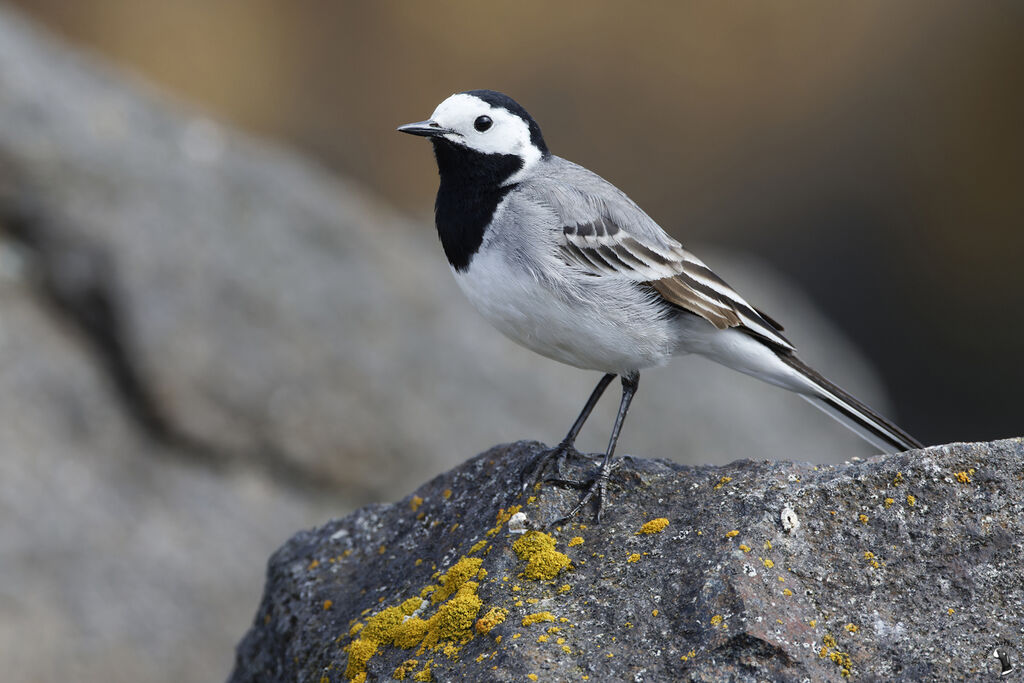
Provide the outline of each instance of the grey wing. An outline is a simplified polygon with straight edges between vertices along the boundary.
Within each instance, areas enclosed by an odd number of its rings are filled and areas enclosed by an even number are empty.
[[[602,178],[574,164],[557,158],[558,166],[530,185],[538,199],[554,210],[562,223],[559,249],[565,260],[592,275],[602,277],[621,277],[649,285],[667,302],[704,318],[721,330],[735,326],[787,350],[794,350],[792,344],[779,333],[782,328],[761,314],[699,259],[666,233],[626,195]]]

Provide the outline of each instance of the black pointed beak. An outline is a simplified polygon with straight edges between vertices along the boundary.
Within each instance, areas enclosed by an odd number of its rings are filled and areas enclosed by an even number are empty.
[[[434,120],[427,120],[403,125],[398,127],[396,131],[414,135],[428,137],[438,137],[453,132],[443,127]]]

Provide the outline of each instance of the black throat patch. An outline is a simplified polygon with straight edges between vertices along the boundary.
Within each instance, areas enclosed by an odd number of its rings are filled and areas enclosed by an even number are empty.
[[[432,140],[440,176],[440,183],[435,205],[435,220],[440,240],[449,263],[458,271],[466,270],[482,242],[485,229],[490,222],[499,204],[508,192],[514,188],[514,184],[502,186],[502,183],[522,168],[523,162],[518,155],[484,154],[439,138]]]

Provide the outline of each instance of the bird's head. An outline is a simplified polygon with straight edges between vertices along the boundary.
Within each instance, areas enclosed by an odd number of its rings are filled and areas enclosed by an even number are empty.
[[[447,146],[477,154],[518,157],[524,170],[549,154],[538,125],[526,110],[507,95],[492,90],[472,90],[450,96],[438,105],[430,119],[401,126],[396,130],[409,134],[427,137],[438,147]]]

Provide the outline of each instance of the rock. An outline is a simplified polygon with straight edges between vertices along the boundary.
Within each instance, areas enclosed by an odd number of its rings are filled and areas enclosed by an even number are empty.
[[[570,680],[629,681],[900,680],[994,679],[1000,671],[997,649],[1016,667],[1024,666],[1018,613],[1024,597],[1020,540],[1024,529],[1024,438],[987,443],[954,444],[838,465],[745,460],[720,467],[691,467],[660,460],[625,459],[612,477],[610,508],[599,526],[586,513],[549,533],[540,530],[576,500],[577,492],[548,484],[520,496],[519,473],[542,446],[528,441],[496,447],[430,482],[396,504],[372,506],[294,537],[271,558],[265,592],[251,629],[238,648],[232,682],[367,680]],[[510,534],[508,520],[522,512],[533,529]],[[565,468],[579,474],[590,467],[575,462]]]

